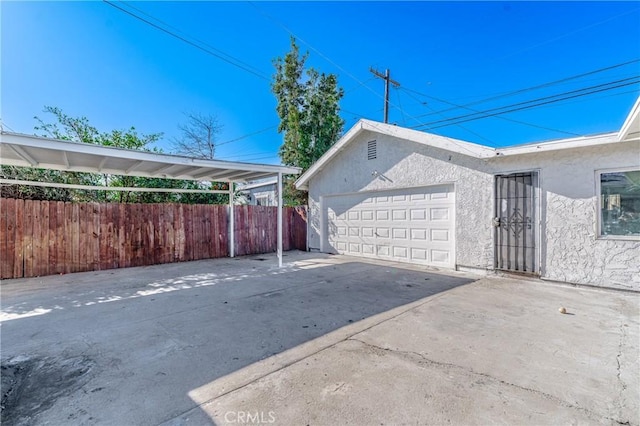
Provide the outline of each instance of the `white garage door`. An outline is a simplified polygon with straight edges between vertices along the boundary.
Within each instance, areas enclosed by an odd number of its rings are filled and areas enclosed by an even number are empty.
[[[451,268],[455,266],[454,225],[455,202],[453,185],[438,186],[331,196],[323,197],[325,238],[323,251],[351,255]]]

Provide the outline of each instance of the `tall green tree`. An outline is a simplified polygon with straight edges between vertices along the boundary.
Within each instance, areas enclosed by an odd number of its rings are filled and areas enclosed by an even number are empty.
[[[283,164],[302,168],[303,173],[328,150],[339,138],[343,130],[344,122],[339,114],[339,103],[345,92],[339,87],[336,75],[321,73],[313,68],[304,69],[308,54],[302,55],[294,38],[291,37],[291,50],[283,57],[274,59],[275,73],[272,84],[272,90],[277,100],[276,110],[280,119],[278,131],[283,134],[283,143],[280,148],[279,153]],[[288,177],[285,182],[284,198],[287,205],[307,203],[307,192],[298,191],[293,187],[294,177]]]

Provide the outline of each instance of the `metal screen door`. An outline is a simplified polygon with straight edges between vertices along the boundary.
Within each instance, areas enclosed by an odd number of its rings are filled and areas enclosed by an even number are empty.
[[[537,172],[527,172],[504,175],[497,175],[495,185],[496,203],[494,224],[495,228],[495,268],[505,270],[526,273],[537,273],[536,256],[536,216],[535,191],[538,183]]]

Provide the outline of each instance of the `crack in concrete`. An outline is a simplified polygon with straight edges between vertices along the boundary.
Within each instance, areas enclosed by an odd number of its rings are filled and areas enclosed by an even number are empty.
[[[616,401],[615,402],[618,409],[618,415],[621,416],[622,414],[622,410],[624,407],[623,395],[627,388],[626,384],[623,380],[621,376],[622,371],[621,366],[621,359],[623,355],[623,348],[625,343],[626,337],[626,331],[624,325],[624,321],[621,321],[619,328],[620,332],[620,338],[618,348],[618,352],[616,356],[617,370],[616,376],[620,386]],[[619,424],[625,425],[629,425],[631,423],[629,421],[623,422],[618,421]]]
[[[551,400],[564,407],[574,409],[582,412],[595,419],[603,418],[614,422],[621,425],[630,425],[630,420],[622,421],[606,416],[598,414],[590,410],[563,400],[550,394],[534,389],[521,386],[492,376],[488,374],[475,371],[472,369],[451,363],[436,361],[428,358],[420,352],[396,350],[379,346],[351,337],[346,340],[355,341],[377,350],[407,356],[413,355],[418,357],[426,363],[436,367],[458,369],[473,375],[480,376],[507,386],[512,387],[542,396],[543,398]]]

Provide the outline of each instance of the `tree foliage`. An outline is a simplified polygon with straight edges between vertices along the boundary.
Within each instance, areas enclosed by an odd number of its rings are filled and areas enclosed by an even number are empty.
[[[308,54],[301,55],[294,38],[291,38],[291,50],[283,57],[276,58],[274,64],[276,71],[272,84],[272,90],[277,100],[276,110],[280,119],[278,131],[285,136],[279,152],[283,164],[302,168],[303,173],[328,150],[338,139],[342,133],[344,122],[339,114],[339,103],[345,93],[338,85],[337,76],[320,72],[312,68],[304,69]],[[286,204],[306,204],[307,200],[306,192],[296,190],[293,184],[293,178],[289,177],[285,182],[284,196]]]
[[[159,149],[150,146],[161,138],[161,133],[139,134],[134,127],[124,130],[113,130],[109,132],[100,132],[96,127],[92,126],[86,117],[72,117],[64,113],[59,107],[45,107],[44,112],[51,115],[56,119],[52,122],[47,122],[36,116],[38,124],[35,129],[40,136],[64,140],[121,148],[161,153]],[[153,203],[172,202],[212,204],[226,202],[226,196],[214,194],[174,193],[115,191],[100,191],[37,187],[26,185],[2,185],[1,197],[57,201],[107,201]],[[195,181],[157,178],[73,172],[10,166],[0,166],[0,175],[5,178],[34,181],[41,181],[70,184],[96,185],[120,187],[176,188],[183,189],[225,189],[227,184],[203,184]]]
[[[174,140],[173,147],[174,151],[192,157],[207,159],[214,159],[217,138],[223,127],[217,116],[209,114],[193,113],[185,114],[187,119],[186,123],[180,124],[178,127],[182,134],[180,138]]]

